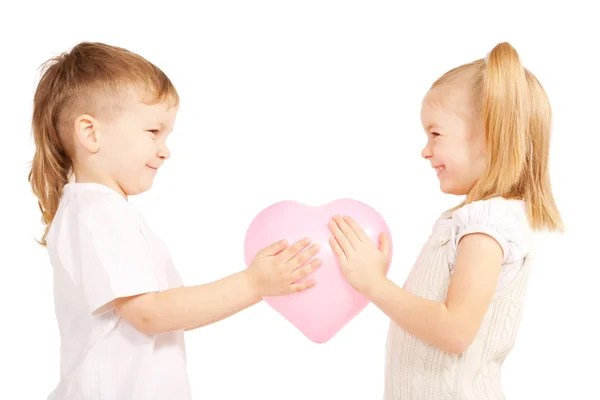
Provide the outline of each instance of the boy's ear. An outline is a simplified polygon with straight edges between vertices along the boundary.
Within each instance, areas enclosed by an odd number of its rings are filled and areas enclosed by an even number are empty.
[[[94,118],[87,114],[83,114],[76,118],[74,124],[75,136],[77,141],[87,150],[92,153],[96,153],[100,148],[99,139],[100,133],[97,131],[98,123]]]

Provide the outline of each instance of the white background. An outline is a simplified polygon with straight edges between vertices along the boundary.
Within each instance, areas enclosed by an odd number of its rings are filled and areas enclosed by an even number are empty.
[[[83,40],[102,41],[136,51],[161,67],[173,80],[182,98],[181,110],[170,143],[172,158],[160,172],[151,192],[130,200],[140,207],[167,244],[187,285],[212,281],[243,268],[243,241],[246,228],[257,212],[274,202],[290,198],[315,205],[345,196],[363,200],[384,215],[394,235],[395,255],[390,277],[401,285],[439,213],[460,200],[440,194],[433,170],[419,157],[426,140],[419,121],[420,100],[431,83],[448,68],[482,57],[499,41],[509,41],[519,51],[524,65],[538,76],[551,98],[555,117],[551,159],[554,193],[568,229],[566,235],[539,235],[539,258],[528,290],[526,310],[516,347],[504,365],[503,380],[507,399],[588,398],[597,395],[599,359],[597,316],[599,225],[597,192],[599,135],[598,122],[598,26],[590,7],[571,1],[558,7],[500,2],[448,3],[372,1],[218,1],[184,4],[180,0],[156,3],[106,2],[14,2],[2,10],[1,103],[2,123],[0,264],[2,272],[0,349],[0,399],[44,399],[58,381],[59,341],[53,306],[51,269],[45,250],[33,241],[42,232],[36,202],[27,183],[28,164],[34,152],[30,132],[31,103],[40,63]],[[327,344],[315,345],[263,303],[229,319],[187,334],[189,369],[195,399],[380,399],[382,391],[384,341],[389,319],[372,304]]]

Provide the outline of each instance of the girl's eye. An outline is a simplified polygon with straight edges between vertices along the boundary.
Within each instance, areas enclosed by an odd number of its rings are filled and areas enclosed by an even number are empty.
[[[435,132],[431,132],[431,135],[435,137],[439,136],[439,133]]]
[[[155,135],[158,134],[158,130],[149,130],[147,131]]]

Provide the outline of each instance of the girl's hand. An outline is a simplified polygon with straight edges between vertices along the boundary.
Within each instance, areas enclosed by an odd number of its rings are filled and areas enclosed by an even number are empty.
[[[341,217],[337,214],[328,225],[333,235],[329,241],[333,252],[339,262],[343,275],[350,285],[361,294],[368,296],[379,283],[386,278],[386,274],[389,263],[390,245],[389,240],[383,232],[379,237],[379,248],[373,243],[361,227],[351,218],[347,216]]]

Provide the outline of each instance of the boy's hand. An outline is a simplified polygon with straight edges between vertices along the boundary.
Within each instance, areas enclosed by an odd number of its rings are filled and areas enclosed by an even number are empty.
[[[317,258],[307,263],[319,250],[319,246],[315,244],[304,250],[310,243],[310,239],[306,238],[288,247],[286,240],[274,243],[258,252],[247,270],[251,283],[258,297],[283,295],[302,291],[313,287],[316,283],[312,278],[301,282],[296,281],[306,277],[321,265],[321,260]]]

